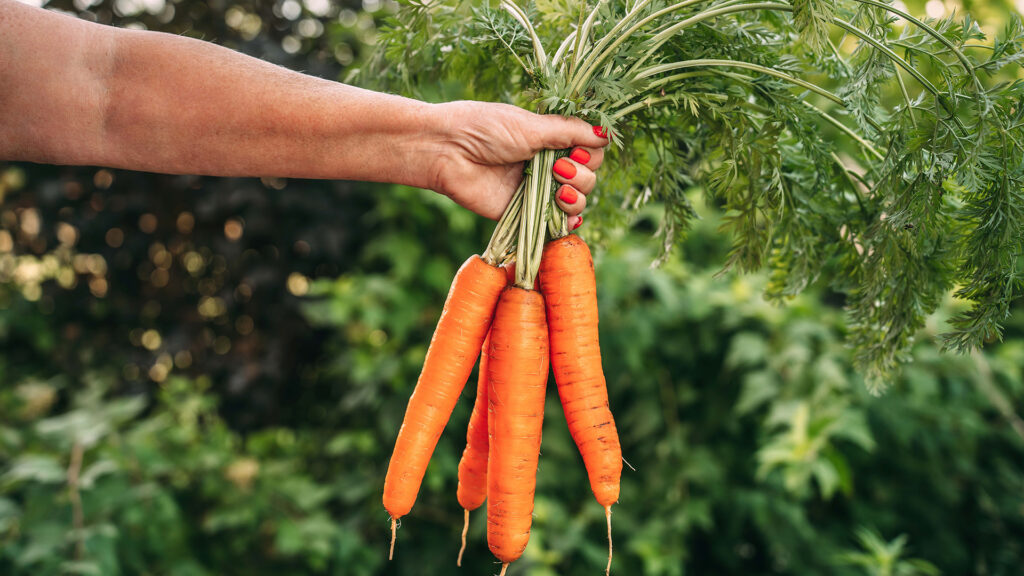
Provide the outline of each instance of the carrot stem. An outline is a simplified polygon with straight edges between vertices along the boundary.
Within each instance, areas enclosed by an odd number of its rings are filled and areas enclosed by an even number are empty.
[[[519,228],[519,221],[523,203],[523,191],[526,185],[525,177],[512,197],[505,211],[499,220],[493,232],[486,249],[482,256],[484,261],[493,266],[497,266],[504,262],[513,251]]]
[[[516,256],[517,264],[515,285],[526,290],[532,290],[540,263],[544,245],[544,237],[547,230],[547,217],[549,210],[551,191],[554,182],[552,170],[558,151],[552,150],[542,150],[531,160],[524,179],[525,185]]]
[[[394,550],[396,538],[396,524],[397,522],[395,518],[392,518],[391,525],[391,532],[392,536],[390,546],[389,557],[389,561],[393,559]]]
[[[457,564],[458,567],[461,567],[461,563],[466,546],[468,529],[469,527],[470,512],[468,509],[464,509],[464,526],[462,531],[461,540],[461,547],[458,555]]]
[[[568,217],[566,213],[561,210],[556,201],[556,193],[558,186],[558,182],[553,182],[548,190],[550,197],[550,207],[548,215],[548,231],[549,237],[553,240],[566,236],[569,232],[568,225]],[[570,153],[569,149],[555,151],[554,160],[563,157],[567,157]]]

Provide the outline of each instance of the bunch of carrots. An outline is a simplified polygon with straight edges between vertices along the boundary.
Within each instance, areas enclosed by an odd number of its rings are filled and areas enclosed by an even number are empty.
[[[607,521],[609,552],[607,574],[611,564],[611,505],[618,500],[622,460],[620,444],[610,409],[600,355],[595,277],[591,252],[584,241],[568,231],[565,214],[553,203],[551,166],[563,152],[543,151],[537,155],[499,223],[483,256],[471,256],[456,274],[428,350],[419,380],[411,397],[386,475],[383,502],[393,521],[390,558],[393,554],[397,521],[410,512],[434,449],[479,356],[480,362],[476,397],[467,432],[467,444],[458,468],[458,501],[466,512],[458,565],[465,549],[470,512],[487,502],[487,541],[490,549],[502,563],[501,575],[523,553],[530,535],[549,363],[553,371],[569,430],[582,456],[595,497],[604,508]]]

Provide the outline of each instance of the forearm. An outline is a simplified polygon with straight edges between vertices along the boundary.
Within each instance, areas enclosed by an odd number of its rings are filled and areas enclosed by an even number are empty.
[[[431,184],[429,159],[439,144],[433,105],[368,91],[293,72],[212,44],[173,35],[101,27],[50,13],[0,2],[0,34],[22,34],[13,41],[0,39],[0,55],[17,84],[0,89],[0,153],[8,159],[71,164],[88,164],[169,173],[193,173],[224,176],[277,176],[387,181],[425,187]]]
[[[224,176],[251,176],[255,175],[387,181],[426,187],[428,178],[425,163],[435,139],[430,105],[407,99],[368,91],[299,74],[206,42],[162,34],[114,30],[117,37],[115,62],[110,76],[106,130],[111,143],[101,164],[165,172],[197,173]]]

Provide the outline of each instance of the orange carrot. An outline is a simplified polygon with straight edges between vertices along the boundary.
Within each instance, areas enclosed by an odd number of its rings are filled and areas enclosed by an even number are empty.
[[[478,384],[476,397],[467,430],[467,443],[458,467],[458,479],[457,498],[464,511],[464,525],[461,537],[461,545],[457,560],[457,566],[461,566],[461,562],[466,546],[466,541],[469,525],[470,512],[480,507],[486,499],[487,483],[487,462],[489,441],[488,436],[487,368],[488,364],[490,336],[489,334],[481,349],[478,373]],[[513,284],[515,277],[515,263],[511,262],[504,267],[508,284]]]
[[[428,350],[420,376],[409,402],[386,475],[383,502],[392,518],[392,539],[389,557],[393,556],[396,520],[409,512],[414,503],[428,463],[439,438],[470,375],[490,326],[496,304],[506,284],[506,272],[501,268],[489,265],[478,256],[472,256],[464,263],[455,276]]]
[[[464,526],[462,534],[462,543],[456,565],[461,566],[462,557],[465,550],[469,521],[469,513],[482,505],[486,499],[487,483],[488,434],[487,415],[487,374],[489,359],[488,348],[491,340],[488,335],[481,350],[480,357],[477,393],[467,431],[467,443],[458,467],[458,479],[457,498],[464,511]]]
[[[544,295],[550,338],[551,362],[559,394],[570,432],[581,453],[597,501],[605,508],[609,538],[609,571],[611,559],[611,505],[617,501],[622,467],[622,455],[615,424],[609,408],[607,389],[602,367],[598,331],[598,313],[593,263],[589,248],[578,236],[569,235],[548,243],[544,250],[540,268],[540,290]]]
[[[487,477],[488,488],[487,535],[490,549],[503,564],[502,574],[510,563],[520,557],[528,542],[531,525],[542,428],[544,401],[549,362],[548,333],[543,298],[539,292],[511,286],[503,292],[496,309],[491,332],[487,375],[488,381],[488,425],[490,436]]]

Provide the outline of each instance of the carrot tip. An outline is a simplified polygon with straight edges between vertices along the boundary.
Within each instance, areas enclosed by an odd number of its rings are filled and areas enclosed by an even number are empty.
[[[461,567],[461,563],[466,546],[466,542],[469,525],[470,512],[468,509],[464,509],[465,514],[464,515],[464,525],[461,538],[461,547],[458,555],[457,564],[458,567]]]
[[[607,524],[608,550],[608,563],[606,567],[606,576],[609,576],[613,553],[612,538],[611,511],[611,506],[609,505],[604,507],[605,508],[605,512]]]
[[[502,566],[501,570],[498,576],[505,576],[509,563],[503,563]]]
[[[396,537],[396,519],[392,517],[391,528],[391,535],[392,535],[391,539],[389,555],[389,561],[393,559],[394,549]]]

